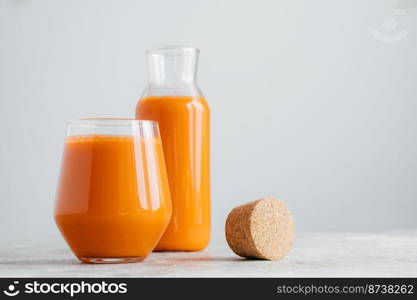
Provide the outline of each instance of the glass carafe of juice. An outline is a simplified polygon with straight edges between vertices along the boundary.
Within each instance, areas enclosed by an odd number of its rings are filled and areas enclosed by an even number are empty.
[[[186,47],[167,47],[157,49],[147,50],[146,55],[148,71],[148,84],[136,108],[136,119],[151,120],[159,122],[160,129],[173,207],[173,214],[167,229],[155,249],[161,251],[167,250],[194,251],[204,249],[208,244],[210,236],[210,174],[209,151],[209,107],[196,83],[196,75],[199,50],[194,48]]]

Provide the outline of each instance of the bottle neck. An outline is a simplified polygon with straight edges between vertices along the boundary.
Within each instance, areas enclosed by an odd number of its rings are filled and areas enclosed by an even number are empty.
[[[198,56],[199,51],[195,48],[181,47],[165,47],[167,48],[162,48],[147,50],[146,55],[149,85],[156,86],[162,86],[171,87],[187,85],[192,85],[196,83]]]

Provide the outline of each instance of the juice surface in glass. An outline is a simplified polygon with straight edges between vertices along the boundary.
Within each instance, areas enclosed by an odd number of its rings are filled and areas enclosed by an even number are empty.
[[[161,141],[159,137],[117,136],[110,135],[86,135],[82,136],[69,136],[66,141],[60,178],[57,193],[55,211],[55,220],[62,234],[75,255],[84,262],[99,262],[108,258],[124,258],[128,260],[139,261],[146,257],[153,249],[167,226],[171,215],[171,204]]]
[[[136,119],[142,119],[153,120],[159,123],[165,158],[173,207],[173,214],[167,229],[158,244],[155,250],[202,250],[208,245],[210,237],[210,180],[209,143],[209,107],[204,98],[196,96],[171,96],[146,96],[139,101],[136,112]]]

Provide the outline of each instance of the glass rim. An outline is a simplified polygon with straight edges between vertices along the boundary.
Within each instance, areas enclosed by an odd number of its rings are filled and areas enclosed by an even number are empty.
[[[93,127],[112,126],[130,126],[133,124],[135,124],[142,128],[147,127],[158,127],[158,122],[150,120],[140,120],[128,118],[81,118],[79,119],[75,119],[68,121],[68,125],[73,125]]]
[[[155,53],[167,51],[179,51],[177,50],[184,51],[191,51],[199,53],[200,51],[198,48],[189,46],[179,46],[173,45],[171,46],[166,46],[154,48],[148,48],[146,49],[146,53]]]

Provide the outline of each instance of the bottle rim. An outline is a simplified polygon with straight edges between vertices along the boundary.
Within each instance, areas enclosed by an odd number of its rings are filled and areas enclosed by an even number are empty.
[[[163,46],[165,47],[151,48],[146,49],[146,53],[158,53],[162,52],[179,51],[184,51],[182,52],[189,51],[199,53],[200,51],[199,49],[195,47],[185,46]]]

